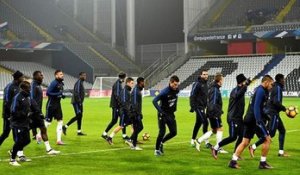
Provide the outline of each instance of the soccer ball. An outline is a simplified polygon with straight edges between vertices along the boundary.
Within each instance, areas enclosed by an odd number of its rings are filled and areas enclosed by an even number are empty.
[[[149,140],[150,136],[150,134],[149,133],[145,133],[142,135],[142,139],[145,141]]]
[[[286,115],[290,118],[295,118],[298,113],[298,109],[294,106],[289,106],[286,110]]]

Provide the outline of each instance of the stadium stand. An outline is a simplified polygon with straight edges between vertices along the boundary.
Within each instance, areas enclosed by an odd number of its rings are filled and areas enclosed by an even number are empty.
[[[8,71],[0,66],[0,90],[3,90],[7,84],[9,82],[13,79],[12,78],[11,72]]]
[[[250,77],[252,78],[256,76],[258,72],[264,69],[264,65],[270,61],[272,57],[271,55],[267,56],[255,56],[233,57],[210,57],[212,58],[206,57],[193,57],[176,71],[171,75],[175,74],[178,75],[182,83],[181,88],[185,90],[190,90],[192,84],[195,80],[198,74],[200,69],[207,68],[209,69],[210,79],[211,80],[213,76],[216,72],[222,72],[225,76],[224,80],[224,84],[222,89],[230,90],[236,86],[235,76],[240,73],[244,73],[246,77]],[[154,86],[153,89],[161,89],[164,85],[168,83],[169,77],[167,77]],[[224,69],[223,71],[222,66]]]
[[[118,71],[113,69],[108,63],[103,60],[93,52],[89,49],[87,44],[77,43],[65,43],[65,46],[82,59],[94,68],[94,74],[98,76],[109,76],[109,75],[113,76],[117,75]]]
[[[0,61],[0,65],[12,71],[21,70],[19,71],[23,72],[26,77],[32,77],[33,70],[39,70],[43,71],[44,77],[44,82],[43,82],[46,86],[50,84],[50,82],[54,79],[54,75],[55,69],[52,68],[47,66],[32,62],[25,62],[7,61]],[[73,89],[73,87],[75,83],[77,80],[78,79],[68,74],[64,74],[64,82],[65,86],[64,89]],[[0,88],[4,86],[11,81],[12,81],[12,78],[10,74],[5,81],[1,82]],[[90,89],[92,88],[92,84],[89,83],[85,83],[85,87],[86,89]],[[2,75],[1,78],[2,80]]]
[[[300,69],[299,71],[300,66],[299,62],[300,56],[298,55],[287,55],[279,64],[267,73],[273,77],[278,73],[281,73],[285,75],[286,77],[286,85],[285,90],[288,91],[299,91],[300,87],[300,81],[299,83],[300,73]]]
[[[109,60],[123,71],[128,73],[131,76],[137,76],[140,71],[140,69],[134,62],[127,58],[122,57],[122,55],[118,53],[118,52],[111,49],[110,46],[107,45],[103,43],[96,43],[98,44],[93,44],[92,47],[104,56],[109,59]],[[125,65],[127,66],[124,66]]]
[[[297,21],[299,22],[300,16],[300,12],[299,14],[300,10],[300,1],[298,0],[297,0],[295,4],[294,4],[292,8],[289,12],[285,18],[285,21],[290,21],[288,22]]]
[[[214,27],[238,26],[244,26],[248,24],[262,24],[266,22],[266,21],[273,20],[273,19],[278,12],[288,3],[288,0],[262,0],[264,1],[258,0],[245,1],[243,0],[234,0],[223,13],[217,21],[215,22]]]
[[[98,41],[90,35],[83,29],[70,17],[62,12],[57,6],[50,1],[40,0],[33,0],[23,1],[15,0],[5,1],[13,6],[16,10],[35,23],[57,40],[60,41],[72,41],[89,42],[93,42]],[[36,7],[33,12],[32,7]]]
[[[3,21],[7,21],[8,23],[8,28],[17,35],[18,38],[24,40],[33,40],[42,41],[46,40],[38,33],[39,32],[28,23],[19,15],[18,15],[16,11],[13,10],[2,1],[0,1],[0,20]]]

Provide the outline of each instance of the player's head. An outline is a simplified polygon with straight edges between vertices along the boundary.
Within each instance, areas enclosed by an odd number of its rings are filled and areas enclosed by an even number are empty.
[[[244,84],[244,82],[248,79],[243,75],[245,74],[240,74],[236,76],[236,80],[238,85],[240,85]]]
[[[19,86],[20,86],[21,91],[23,91],[27,93],[28,95],[30,92],[30,83],[26,81],[22,81],[24,82],[21,82]]]
[[[202,69],[201,71],[200,69],[200,74],[198,75],[202,78],[200,79],[207,80],[208,80],[208,70],[206,69]]]
[[[269,90],[271,90],[273,86],[274,81],[272,77],[269,75],[265,75],[262,79],[261,84],[263,87]]]
[[[275,80],[276,82],[282,84],[283,86],[285,82],[284,75],[279,73],[279,75],[278,73],[275,77]]]
[[[33,79],[40,82],[43,82],[43,79],[44,77],[41,71],[34,71],[33,74]]]
[[[14,81],[18,82],[16,83],[22,83],[20,82],[24,81],[24,77],[23,73],[18,70],[16,72],[12,74]]]
[[[134,79],[130,77],[126,78],[125,84],[130,87],[133,88],[134,84]]]
[[[87,80],[86,79],[86,75],[87,76],[85,72],[80,72],[79,75],[79,79],[83,81]]]
[[[179,85],[179,80],[178,76],[174,75],[172,76],[171,77],[169,81],[169,85],[173,90],[177,90]]]
[[[63,78],[64,74],[63,74],[62,70],[56,70],[54,74],[56,79],[59,80],[63,80]]]
[[[121,81],[124,82],[124,81],[126,77],[126,73],[122,72],[120,72],[118,76]]]
[[[144,78],[142,77],[138,77],[137,80],[137,84],[140,88],[144,88]]]
[[[214,81],[220,86],[222,86],[223,82],[223,78],[224,79],[222,74],[220,73],[216,73],[215,78],[214,76]]]

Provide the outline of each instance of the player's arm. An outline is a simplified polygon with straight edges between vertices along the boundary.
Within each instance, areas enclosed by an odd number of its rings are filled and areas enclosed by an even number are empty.
[[[272,101],[274,106],[277,106],[275,107],[281,110],[279,111],[285,111],[286,109],[287,108],[283,105],[282,104],[282,91],[280,87],[278,85],[277,87],[272,89],[271,96],[273,98]]]
[[[191,112],[195,111],[197,104],[196,105],[197,94],[199,93],[200,89],[200,84],[197,82],[193,84],[192,90],[190,96],[190,109],[191,107],[190,112]]]
[[[57,96],[55,97],[62,95],[62,94],[61,90],[60,92],[53,92],[55,88],[57,85],[57,83],[55,82],[51,82],[47,90],[47,96]]]
[[[80,92],[81,88],[80,87],[80,81],[77,81],[74,86],[74,90],[73,94],[75,101],[75,102],[80,103],[81,103]]]
[[[24,110],[19,110],[19,109],[21,105],[22,101],[18,98],[20,96],[15,96],[13,99],[11,107],[11,116],[12,114],[15,118],[19,118],[27,115]]]
[[[218,96],[218,92],[217,88],[213,88],[213,91],[210,97],[209,103],[210,101],[209,107],[210,105],[210,110],[213,111],[214,115],[215,113],[215,117],[217,117],[221,115],[222,113],[222,109],[220,109],[220,107],[218,103],[218,100],[220,100]]]
[[[139,113],[138,110],[139,112],[138,108],[139,104],[138,100],[139,92],[136,86],[133,90],[132,94],[131,95],[131,99],[132,109],[134,113]]]
[[[115,86],[113,89],[114,93],[113,91],[114,97],[114,98],[120,106],[122,105],[122,101],[121,96],[122,90],[123,90],[121,85],[120,84],[119,80],[114,86]]]
[[[154,106],[157,110],[159,113],[163,113],[163,111],[160,106],[159,107],[158,100],[159,102],[164,94],[165,96],[165,92],[163,91],[161,91],[153,100],[152,102]]]
[[[8,114],[9,113],[11,112],[10,108],[11,110],[11,106],[13,98],[13,91],[12,86],[9,86],[7,89],[6,93],[5,94],[5,102],[4,100],[5,104],[5,110]]]
[[[255,98],[254,107],[254,115],[257,123],[260,124],[263,122],[261,114],[262,114],[261,108],[262,102],[263,104],[263,100],[265,97],[265,93],[263,89],[262,88],[258,88],[257,93]]]

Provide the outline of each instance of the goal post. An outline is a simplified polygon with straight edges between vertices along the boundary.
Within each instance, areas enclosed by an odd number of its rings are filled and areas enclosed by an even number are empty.
[[[111,96],[111,89],[113,85],[118,79],[118,77],[96,77],[95,81],[94,82],[91,90],[89,94],[90,98],[94,98],[109,97]]]
[[[93,84],[92,88],[89,93],[89,97],[92,98],[96,98],[109,97],[111,96],[112,88],[113,84],[118,80],[118,77],[96,77],[96,78]],[[151,93],[147,90],[143,90],[142,94],[144,95],[142,96],[149,96],[150,94]],[[138,77],[131,77],[134,79],[134,83],[136,84],[136,81]],[[124,84],[123,85],[124,87]]]

